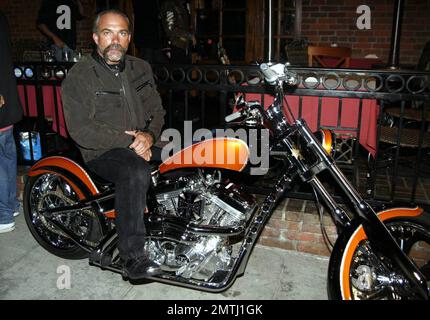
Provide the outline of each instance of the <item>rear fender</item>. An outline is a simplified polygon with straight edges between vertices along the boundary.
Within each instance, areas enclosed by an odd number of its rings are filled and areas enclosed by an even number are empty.
[[[76,193],[80,201],[84,202],[91,197],[97,197],[97,195],[101,194],[99,190],[85,169],[76,162],[69,158],[58,156],[53,156],[51,157],[47,157],[40,160],[31,167],[27,174],[30,177],[34,177],[43,174],[47,174],[51,173],[62,177],[66,181],[67,181]],[[95,209],[94,211],[101,226],[103,235],[105,235],[109,232],[110,228],[105,218],[115,218],[115,210],[104,211]],[[25,201],[29,201],[29,199],[25,199]]]
[[[91,196],[99,195],[99,190],[85,170],[76,162],[68,158],[57,156],[53,156],[42,159],[32,166],[27,175],[31,177],[41,174],[50,173],[54,173],[59,175],[67,181],[75,190],[80,200],[83,200]]]

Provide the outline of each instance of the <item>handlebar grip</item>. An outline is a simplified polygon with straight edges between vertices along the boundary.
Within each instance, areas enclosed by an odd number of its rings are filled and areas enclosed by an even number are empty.
[[[275,84],[278,78],[278,74],[273,70],[272,70],[268,64],[264,63],[263,62],[260,66],[260,70],[261,70],[266,80],[269,84]]]
[[[236,112],[226,116],[225,119],[226,122],[230,122],[239,118],[242,116],[242,112],[240,111],[238,111]]]

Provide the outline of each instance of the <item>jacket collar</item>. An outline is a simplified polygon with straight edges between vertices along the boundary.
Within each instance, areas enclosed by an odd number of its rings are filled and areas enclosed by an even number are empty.
[[[125,67],[125,55],[124,57],[120,62],[119,64],[111,65],[107,64],[104,58],[99,55],[96,49],[94,49],[92,53],[92,56],[96,62],[103,66],[113,73],[116,74],[124,71]]]

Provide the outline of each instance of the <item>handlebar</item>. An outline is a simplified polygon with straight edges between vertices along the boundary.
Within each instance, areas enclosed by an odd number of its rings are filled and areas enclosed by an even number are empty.
[[[238,111],[233,113],[229,115],[228,114],[225,118],[226,123],[231,122],[237,119],[242,117],[243,116],[243,112],[242,111]]]
[[[271,69],[269,65],[265,63],[264,63],[260,65],[260,69],[264,76],[266,81],[270,84],[276,84],[276,80],[277,81],[279,76],[275,71]]]
[[[267,83],[271,85],[275,85],[281,82],[285,82],[288,84],[295,84],[297,79],[297,75],[293,72],[287,71],[287,65],[279,63],[280,64],[270,65],[266,63],[262,63],[260,66],[260,69]]]
[[[260,66],[260,70],[264,76],[265,80],[268,84],[273,85],[277,87],[277,97],[283,91],[282,86],[285,83],[291,85],[296,84],[297,80],[297,74],[293,72],[287,70],[287,64],[278,63],[278,64],[271,65],[267,63],[262,63]],[[239,118],[244,117],[248,120],[246,121],[253,119],[254,121],[258,119],[261,121],[267,117],[266,112],[259,101],[255,101],[247,102],[243,100],[243,96],[241,96],[242,100],[240,104],[245,106],[244,108],[225,117],[226,123],[231,122]],[[277,103],[273,103],[274,106],[280,103],[282,104],[282,99],[276,99]],[[281,113],[283,118],[284,116],[282,112],[277,110],[275,113]],[[279,110],[283,109],[280,106]],[[235,104],[238,105],[238,102]]]

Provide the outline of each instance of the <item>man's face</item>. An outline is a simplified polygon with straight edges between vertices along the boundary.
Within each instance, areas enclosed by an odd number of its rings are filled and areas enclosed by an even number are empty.
[[[109,13],[107,13],[100,18],[97,33],[93,33],[93,39],[97,46],[98,53],[102,56],[108,64],[115,64],[119,63],[126,53],[131,39],[131,35],[129,31],[127,20],[120,15]]]

